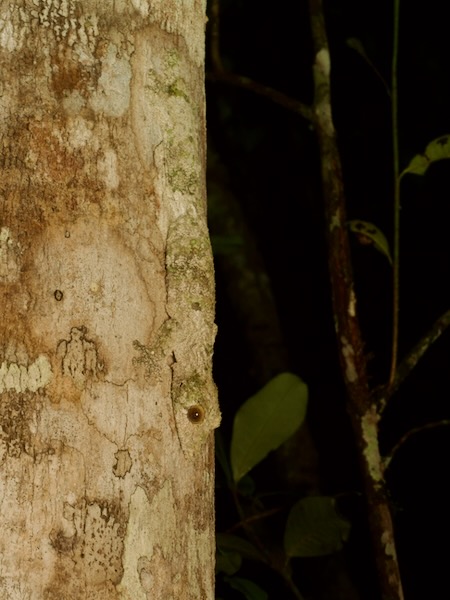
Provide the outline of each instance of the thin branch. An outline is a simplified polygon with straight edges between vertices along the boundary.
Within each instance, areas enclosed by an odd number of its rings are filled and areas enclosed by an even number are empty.
[[[390,398],[394,395],[422,358],[431,347],[447,329],[450,325],[450,308],[438,318],[427,332],[408,353],[397,368],[393,382],[389,387],[389,384],[380,387],[373,391],[372,397],[377,407],[377,412],[381,417],[388,403]]]
[[[450,325],[450,309],[438,318],[430,329],[412,349],[402,361],[398,368],[390,393],[393,394],[400,386],[415,367],[419,361],[429,349],[434,342],[442,335]]]
[[[311,107],[275,89],[257,82],[248,77],[221,70],[206,73],[206,80],[213,82],[221,82],[250,91],[256,94],[266,98],[275,103],[287,109],[300,115],[309,122],[314,123],[314,119],[313,112]]]
[[[385,90],[388,97],[391,98],[391,91],[387,82],[379,70],[374,63],[369,57],[366,52],[361,42],[356,38],[348,38],[346,41],[347,47],[351,48],[357,52],[360,56],[367,64],[382,84]]]
[[[392,123],[392,135],[394,182],[394,232],[393,255],[393,296],[392,300],[393,306],[392,310],[393,312],[391,364],[388,387],[393,385],[397,367],[398,347],[399,325],[399,266],[400,262],[399,258],[400,244],[400,190],[401,178],[399,170],[399,146],[398,111],[398,81],[397,74],[399,42],[399,10],[400,0],[394,0],[394,20],[393,49],[391,73],[391,101]]]
[[[424,431],[431,430],[440,427],[445,427],[450,426],[450,420],[443,420],[439,421],[431,422],[421,426],[412,429],[402,436],[398,442],[393,448],[389,455],[384,458],[384,468],[386,469],[389,467],[392,460],[398,451],[409,439],[415,435]]]
[[[314,123],[313,112],[311,107],[275,89],[255,81],[248,77],[230,72],[224,69],[220,50],[220,0],[210,0],[210,15],[209,28],[210,34],[209,39],[210,57],[213,70],[206,73],[206,79],[211,82],[219,82],[223,83],[246,90],[261,96],[289,110],[298,114],[311,123]]]
[[[239,525],[243,528],[249,539],[259,552],[263,561],[282,578],[286,586],[297,600],[306,600],[292,579],[288,564],[281,563],[276,556],[267,549],[267,545],[263,543],[259,537],[252,528],[251,517],[246,517],[236,489],[231,489],[235,506],[240,519]]]
[[[236,523],[231,527],[227,531],[227,533],[235,533],[236,530],[242,529],[246,530],[247,527],[262,520],[264,520],[280,512],[286,508],[284,507],[279,507],[268,510],[249,516],[244,516],[243,520]]]

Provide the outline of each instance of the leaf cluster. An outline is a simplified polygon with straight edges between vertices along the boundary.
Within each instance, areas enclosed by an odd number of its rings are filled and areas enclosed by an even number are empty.
[[[250,473],[258,465],[264,470],[264,461],[269,454],[279,448],[302,426],[306,415],[308,399],[308,387],[302,379],[293,373],[285,372],[275,377],[254,395],[247,399],[237,411],[234,417],[229,455],[220,439],[217,445],[217,458],[225,476],[230,495],[240,519],[228,532],[217,534],[217,547],[216,570],[223,582],[249,600],[267,600],[268,594],[259,583],[238,575],[244,561],[254,561],[272,569],[282,578],[295,597],[300,598],[300,594],[291,578],[290,560],[294,558],[322,557],[340,551],[350,532],[350,523],[339,512],[334,498],[326,496],[313,496],[293,498],[288,508],[284,526],[282,548],[277,548],[271,539],[269,520],[278,510],[268,509]],[[271,500],[284,505],[286,500],[282,491],[274,489],[270,494]]]

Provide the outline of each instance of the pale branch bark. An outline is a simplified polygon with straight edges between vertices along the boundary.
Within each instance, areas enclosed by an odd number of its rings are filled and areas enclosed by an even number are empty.
[[[369,523],[377,568],[382,600],[403,600],[403,591],[395,547],[393,525],[388,502],[378,440],[378,426],[379,416],[374,405],[368,383],[366,359],[358,319],[349,244],[346,225],[346,207],[341,164],[331,110],[330,57],[322,4],[322,0],[310,0],[310,13],[312,33],[315,50],[314,79],[315,85],[314,114],[322,167],[323,190],[327,228],[329,265],[334,317],[339,349],[340,360],[348,397],[348,408],[358,449],[368,508]]]

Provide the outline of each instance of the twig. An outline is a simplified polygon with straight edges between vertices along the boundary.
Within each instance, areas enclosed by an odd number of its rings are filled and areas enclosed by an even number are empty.
[[[236,523],[227,530],[227,533],[233,533],[238,530],[242,529],[246,530],[247,527],[262,520],[264,520],[282,511],[286,507],[279,507],[267,510],[250,516],[244,516],[243,519]]]
[[[298,114],[311,123],[314,121],[311,107],[275,89],[255,81],[248,77],[224,70],[220,49],[220,0],[210,0],[210,21],[209,25],[210,29],[210,57],[213,70],[206,73],[206,79],[211,82],[221,82],[236,87],[247,90],[266,98],[275,103],[289,110]]]
[[[431,422],[421,426],[412,429],[402,436],[395,446],[394,446],[389,455],[384,458],[384,468],[386,469],[389,467],[392,460],[398,451],[409,439],[415,435],[424,431],[434,429],[440,427],[450,426],[450,420],[442,420],[440,421]]]
[[[377,407],[377,412],[381,417],[390,399],[397,391],[419,362],[430,348],[446,330],[450,325],[450,308],[438,318],[429,330],[409,352],[397,368],[393,382],[389,387],[389,384],[381,386],[372,392],[373,399]]]
[[[450,325],[450,309],[438,318],[430,329],[419,341],[402,361],[398,368],[390,393],[395,393],[395,392],[415,367],[419,361],[429,349],[434,342],[441,336]]]
[[[356,38],[348,38],[346,41],[347,46],[352,49],[356,51],[372,70],[373,72],[382,84],[385,90],[388,97],[391,98],[391,91],[388,84],[383,76],[380,71],[369,57],[360,41]]]
[[[389,388],[393,385],[397,367],[399,326],[399,267],[400,263],[399,259],[400,243],[400,190],[401,178],[399,168],[399,150],[398,127],[398,87],[397,74],[399,39],[399,8],[400,0],[394,0],[394,26],[393,51],[391,73],[391,102],[392,124],[392,135],[394,182],[394,232],[393,255],[393,288],[392,309],[393,313],[391,363],[388,386]]]
[[[231,489],[236,509],[240,519],[239,525],[241,525],[246,533],[249,539],[254,545],[260,553],[262,560],[274,571],[282,578],[286,586],[297,600],[305,600],[304,597],[292,579],[288,565],[280,563],[276,556],[267,550],[267,546],[261,541],[259,537],[252,528],[251,524],[252,518],[250,517],[246,517],[243,509],[236,489]]]
[[[313,111],[311,107],[277,90],[259,83],[245,76],[240,75],[221,70],[206,73],[206,80],[213,82],[221,82],[250,91],[264,97],[281,106],[300,115],[309,122],[314,123]]]

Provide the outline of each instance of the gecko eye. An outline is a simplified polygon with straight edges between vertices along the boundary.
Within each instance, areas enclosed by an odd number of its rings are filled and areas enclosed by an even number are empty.
[[[198,405],[194,405],[190,407],[189,408],[187,412],[187,416],[190,421],[195,424],[201,423],[204,419],[204,411],[202,407]]]

